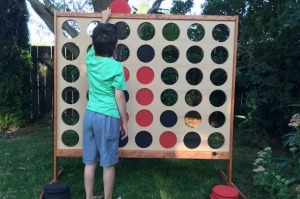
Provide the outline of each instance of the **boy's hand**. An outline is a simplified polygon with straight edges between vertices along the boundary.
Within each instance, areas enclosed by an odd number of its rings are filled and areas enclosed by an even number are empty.
[[[111,9],[108,7],[107,9],[102,11],[102,14],[101,23],[107,23],[109,21],[111,14]]]
[[[126,124],[123,124],[121,127],[121,140],[125,139],[128,135],[128,129]]]

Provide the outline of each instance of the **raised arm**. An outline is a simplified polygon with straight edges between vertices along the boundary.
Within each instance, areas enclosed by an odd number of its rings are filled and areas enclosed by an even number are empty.
[[[107,9],[102,11],[102,14],[101,23],[105,24],[106,23],[109,21],[111,14],[111,9],[108,7]]]

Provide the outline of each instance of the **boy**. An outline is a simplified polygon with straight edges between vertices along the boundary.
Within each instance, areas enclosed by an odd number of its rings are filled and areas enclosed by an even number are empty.
[[[111,11],[109,8],[102,12],[102,19],[100,24],[93,30],[92,39],[93,46],[89,50],[86,57],[86,67],[89,90],[89,98],[83,123],[83,162],[85,163],[84,176],[86,199],[93,199],[94,195],[93,193],[95,174],[98,160],[103,169],[104,199],[112,199],[113,185],[114,187],[115,170],[114,166],[118,161],[118,150],[120,131],[121,130],[122,139],[126,138],[128,134],[126,112],[126,102],[123,90],[126,90],[125,78],[124,77],[123,66],[118,62],[111,58],[114,50],[118,41],[117,36],[117,29],[114,25],[106,23],[110,17]],[[122,119],[122,125],[120,129],[120,119]]]

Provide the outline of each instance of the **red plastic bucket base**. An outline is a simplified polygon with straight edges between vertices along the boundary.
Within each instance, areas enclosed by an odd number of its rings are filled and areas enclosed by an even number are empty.
[[[218,185],[214,187],[213,186],[212,194],[211,192],[210,198],[213,199],[238,199],[239,193],[239,191],[233,187],[226,185]]]

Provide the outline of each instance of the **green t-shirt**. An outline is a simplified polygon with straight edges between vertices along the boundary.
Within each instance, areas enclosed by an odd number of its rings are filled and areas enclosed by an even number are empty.
[[[111,58],[105,57],[96,57],[93,45],[88,52],[86,58],[86,66],[87,76],[89,88],[89,100],[87,105],[87,109],[95,112],[100,113],[117,118],[121,118],[120,117],[118,109],[115,98],[115,89],[122,90],[126,90],[126,86],[125,82],[124,71],[122,64]]]

